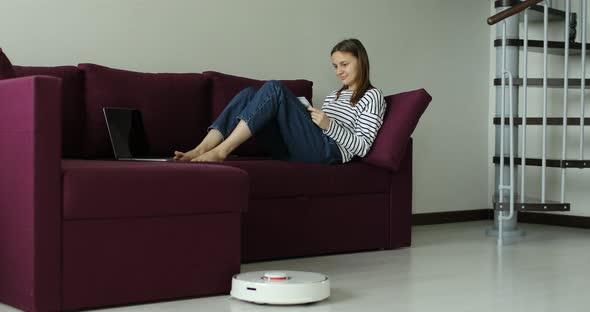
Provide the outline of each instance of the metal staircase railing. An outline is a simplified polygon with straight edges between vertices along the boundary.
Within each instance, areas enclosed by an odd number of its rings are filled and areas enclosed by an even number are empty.
[[[580,0],[580,12],[571,13],[571,0],[565,0],[565,11],[553,9],[548,1],[538,0],[517,1],[513,0],[499,0],[494,3],[501,11],[488,19],[488,24],[492,25],[501,22],[502,40],[495,39],[496,52],[500,53],[501,67],[497,72],[502,77],[494,79],[494,85],[501,87],[497,95],[497,116],[494,120],[494,124],[500,126],[496,133],[496,152],[499,156],[494,157],[494,163],[498,164],[496,172],[497,187],[494,198],[494,205],[497,228],[487,232],[497,235],[499,245],[504,245],[504,235],[517,236],[524,233],[516,227],[517,211],[570,211],[570,204],[565,200],[566,186],[566,168],[590,168],[590,160],[584,160],[584,130],[589,121],[585,116],[586,63],[587,43],[586,36],[587,0]],[[543,55],[543,75],[541,79],[528,77],[529,61],[529,43],[533,43],[536,48],[540,48],[539,40],[529,40],[529,31],[530,13],[534,14],[534,20],[542,21],[543,29],[542,51]],[[531,199],[526,196],[526,173],[525,169],[526,165],[541,166],[540,199]],[[527,158],[527,129],[528,125],[540,125],[542,138],[541,159]],[[562,125],[561,142],[561,159],[548,159],[548,126]],[[560,201],[551,201],[547,199],[547,167],[560,167]],[[550,50],[563,50],[564,61],[563,65],[564,79],[548,78],[548,57]],[[550,88],[563,88],[562,118],[548,118],[548,89]],[[528,91],[531,86],[542,86],[543,97],[541,118],[528,117],[529,104]],[[577,160],[567,158],[567,126],[579,126],[579,156]],[[580,86],[580,118],[568,117],[568,89]],[[569,78],[570,52],[572,48],[581,51],[581,76],[579,80]],[[552,20],[565,21],[564,42],[549,41],[549,27]],[[518,20],[520,14],[524,19],[524,39],[507,38],[507,28],[510,21],[511,34],[520,38]],[[518,79],[519,61],[518,50],[523,47],[523,79]],[[523,94],[522,115],[518,116],[518,95],[514,95],[522,85]],[[520,158],[514,155],[518,144],[517,135],[514,130],[517,126],[521,128],[521,141]],[[520,165],[520,192],[518,199],[515,179],[516,165]],[[575,43],[578,14],[580,16],[581,34],[580,44]],[[506,122],[508,125],[508,156],[505,152]],[[510,46],[511,61],[507,61],[507,50]],[[504,90],[509,87],[509,102]],[[507,101],[509,113],[505,113]],[[510,228],[504,229],[507,221]],[[503,214],[508,210],[508,215]],[[505,191],[509,192],[507,197]]]

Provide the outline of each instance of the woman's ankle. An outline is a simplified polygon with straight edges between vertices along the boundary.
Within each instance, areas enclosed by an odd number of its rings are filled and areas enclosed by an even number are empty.
[[[198,146],[190,150],[185,153],[188,157],[192,159],[197,157],[201,155],[206,152],[200,147]]]
[[[204,144],[202,143],[200,144],[192,150],[190,151],[193,153],[198,155],[196,156],[199,156],[211,150],[216,147],[215,145],[211,144]]]

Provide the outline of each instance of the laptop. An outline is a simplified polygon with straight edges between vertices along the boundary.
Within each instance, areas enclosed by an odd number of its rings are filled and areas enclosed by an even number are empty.
[[[104,107],[103,111],[114,153],[116,160],[141,161],[174,161],[172,157],[168,158],[152,157],[149,156],[149,146],[143,123],[141,112],[139,110],[130,108],[120,108]]]

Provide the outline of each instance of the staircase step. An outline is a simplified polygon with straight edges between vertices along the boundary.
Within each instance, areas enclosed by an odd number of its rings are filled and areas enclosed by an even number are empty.
[[[546,201],[541,203],[541,199],[530,197],[525,197],[524,202],[520,202],[520,196],[515,196],[515,205],[514,209],[517,211],[524,211],[522,212],[531,211],[570,211],[570,203],[562,203],[555,201],[544,200]],[[502,200],[499,200],[498,196],[495,196],[493,200],[495,210],[504,211],[509,211],[510,205],[510,200],[509,196],[502,196]]]
[[[547,117],[547,125],[550,126],[563,125],[563,118],[559,117]],[[527,117],[526,121],[527,125],[542,125],[543,119],[540,117]],[[567,126],[580,126],[580,118],[572,117],[567,117]],[[514,120],[514,125],[517,126],[522,125],[523,121],[523,117],[515,117]],[[493,120],[494,125],[500,125],[501,119],[500,117],[494,117]],[[584,118],[584,126],[590,126],[590,118]],[[506,126],[509,126],[510,117],[505,117],[504,120]]]
[[[563,88],[564,80],[563,78],[548,78],[547,81],[548,88]],[[528,86],[533,87],[543,87],[543,78],[528,78],[528,83],[527,81]],[[581,85],[581,79],[568,79],[568,83],[570,88],[577,87],[578,89]],[[523,86],[523,78],[514,78],[513,82],[515,86]],[[501,86],[501,78],[494,78],[494,86]],[[590,88],[590,79],[585,79],[585,88]],[[506,77],[505,84],[507,85],[510,83]]]
[[[540,5],[536,5],[530,8],[528,19],[532,23],[544,23],[544,6]],[[548,19],[550,22],[559,21],[565,21],[566,14],[565,11],[560,10],[551,8],[549,8],[548,11],[549,16]],[[524,21],[524,16],[521,20]]]
[[[566,160],[554,159],[546,159],[546,166],[554,168],[577,168],[582,169],[590,167],[590,160],[576,160],[570,159]],[[529,166],[542,166],[542,159],[538,158],[525,158],[525,164]],[[500,163],[500,156],[493,156],[493,163],[498,164]],[[521,157],[515,157],[514,161],[515,165],[521,165]],[[509,157],[504,157],[504,162],[507,167],[509,164]]]
[[[544,6],[540,5],[534,5],[529,10],[529,22],[538,22],[542,23],[543,21],[544,10]],[[565,21],[565,11],[549,8],[548,11],[549,16],[548,17],[549,21]],[[495,8],[502,7],[513,6],[522,1],[515,0],[499,0],[495,2]],[[524,21],[524,17],[520,19]]]
[[[560,41],[548,41],[548,53],[556,55],[564,55],[565,43]],[[530,52],[543,53],[543,40],[528,40],[528,49]],[[580,55],[582,48],[582,44],[580,43],[574,42],[569,44],[569,55]],[[506,46],[511,46],[524,47],[524,40],[520,39],[506,39]],[[494,47],[502,47],[502,40],[497,38],[494,42]],[[590,54],[590,44],[586,44],[586,54]]]

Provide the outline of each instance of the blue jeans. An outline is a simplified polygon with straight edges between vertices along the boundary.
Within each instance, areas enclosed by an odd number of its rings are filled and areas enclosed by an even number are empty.
[[[341,154],[335,141],[326,135],[311,119],[310,113],[290,91],[278,81],[268,81],[257,91],[252,88],[247,88],[238,93],[229,103],[224,110],[208,129],[217,129],[223,136],[225,140],[238,124],[239,120],[243,120],[247,125],[252,133],[263,146],[268,149],[274,159],[330,164],[335,163],[341,163]]]

